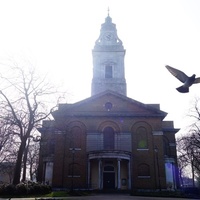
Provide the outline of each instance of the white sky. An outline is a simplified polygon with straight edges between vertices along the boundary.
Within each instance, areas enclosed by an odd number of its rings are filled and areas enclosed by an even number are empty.
[[[0,60],[10,56],[19,57],[19,55],[24,58],[30,60],[33,65],[44,73],[48,73],[52,81],[58,84],[62,83],[63,88],[70,93],[69,102],[76,102],[84,99],[90,97],[92,76],[92,52],[95,42],[99,35],[101,26],[107,16],[107,9],[110,8],[110,15],[117,28],[119,38],[121,39],[126,50],[125,65],[128,97],[144,103],[159,103],[162,110],[168,113],[166,120],[173,120],[176,128],[183,128],[189,121],[185,118],[194,98],[199,96],[200,84],[192,87],[189,94],[181,94],[174,89],[182,84],[165,69],[166,64],[184,71],[188,75],[195,74],[200,77],[200,0],[31,0],[5,0],[0,0]]]

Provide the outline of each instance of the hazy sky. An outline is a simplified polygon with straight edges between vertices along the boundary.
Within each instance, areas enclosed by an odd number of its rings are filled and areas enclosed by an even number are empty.
[[[108,6],[110,9],[110,15],[117,28],[119,38],[121,39],[126,50],[125,63],[125,67],[128,97],[144,103],[159,103],[162,110],[168,113],[166,120],[173,120],[176,128],[182,128],[186,125],[188,120],[184,118],[192,104],[193,99],[199,96],[200,84],[192,87],[189,94],[181,94],[174,89],[182,84],[166,70],[165,65],[167,64],[182,70],[189,75],[195,74],[200,77],[200,0],[31,0],[12,0],[0,0],[0,60],[10,56],[21,58],[29,59],[36,68],[44,73],[48,73],[52,81],[58,84],[62,83],[63,87],[70,93],[68,100],[70,102],[76,102],[84,99],[90,97],[92,76],[92,52],[95,42],[99,35],[101,26],[107,16]]]

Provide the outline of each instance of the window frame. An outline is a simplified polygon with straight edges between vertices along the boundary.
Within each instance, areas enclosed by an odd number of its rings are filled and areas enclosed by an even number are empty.
[[[105,78],[108,79],[113,78],[113,66],[109,64],[108,64],[106,65],[105,66]]]

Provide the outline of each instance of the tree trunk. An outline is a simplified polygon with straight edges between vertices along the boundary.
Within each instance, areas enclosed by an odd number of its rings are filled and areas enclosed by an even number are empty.
[[[16,185],[19,183],[20,183],[21,170],[22,160],[24,152],[26,145],[26,139],[23,139],[19,148],[18,155],[17,153],[17,158],[15,168],[13,180],[13,184]]]
[[[25,181],[26,179],[26,171],[27,167],[26,169],[27,163],[27,159],[29,144],[30,140],[28,140],[28,143],[24,151],[23,164],[23,170],[22,181]]]
[[[194,188],[195,186],[195,182],[194,178],[195,178],[194,174],[194,170],[193,159],[191,163],[192,173],[192,183]]]
[[[33,181],[33,174],[32,169],[32,165],[31,163],[29,171],[30,175],[30,180]]]
[[[182,173],[182,169],[179,169],[179,173],[180,181],[181,186],[183,186],[183,180]]]

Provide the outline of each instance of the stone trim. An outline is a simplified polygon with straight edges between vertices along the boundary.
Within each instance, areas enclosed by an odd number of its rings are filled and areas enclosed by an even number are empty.
[[[165,158],[165,163],[175,163],[175,159],[173,158]]]
[[[89,160],[92,159],[110,158],[124,159],[129,160],[131,159],[131,157],[130,153],[115,151],[109,151],[111,152],[107,151],[108,152],[104,151],[98,151],[94,152],[90,152],[88,155],[88,158]]]
[[[139,149],[138,147],[137,151],[149,151],[149,149]]]
[[[172,147],[176,147],[176,143],[169,143],[169,146]]]
[[[163,135],[163,131],[152,131],[152,134],[155,135]]]
[[[148,179],[152,177],[148,176],[138,176],[138,178],[144,179]]]

